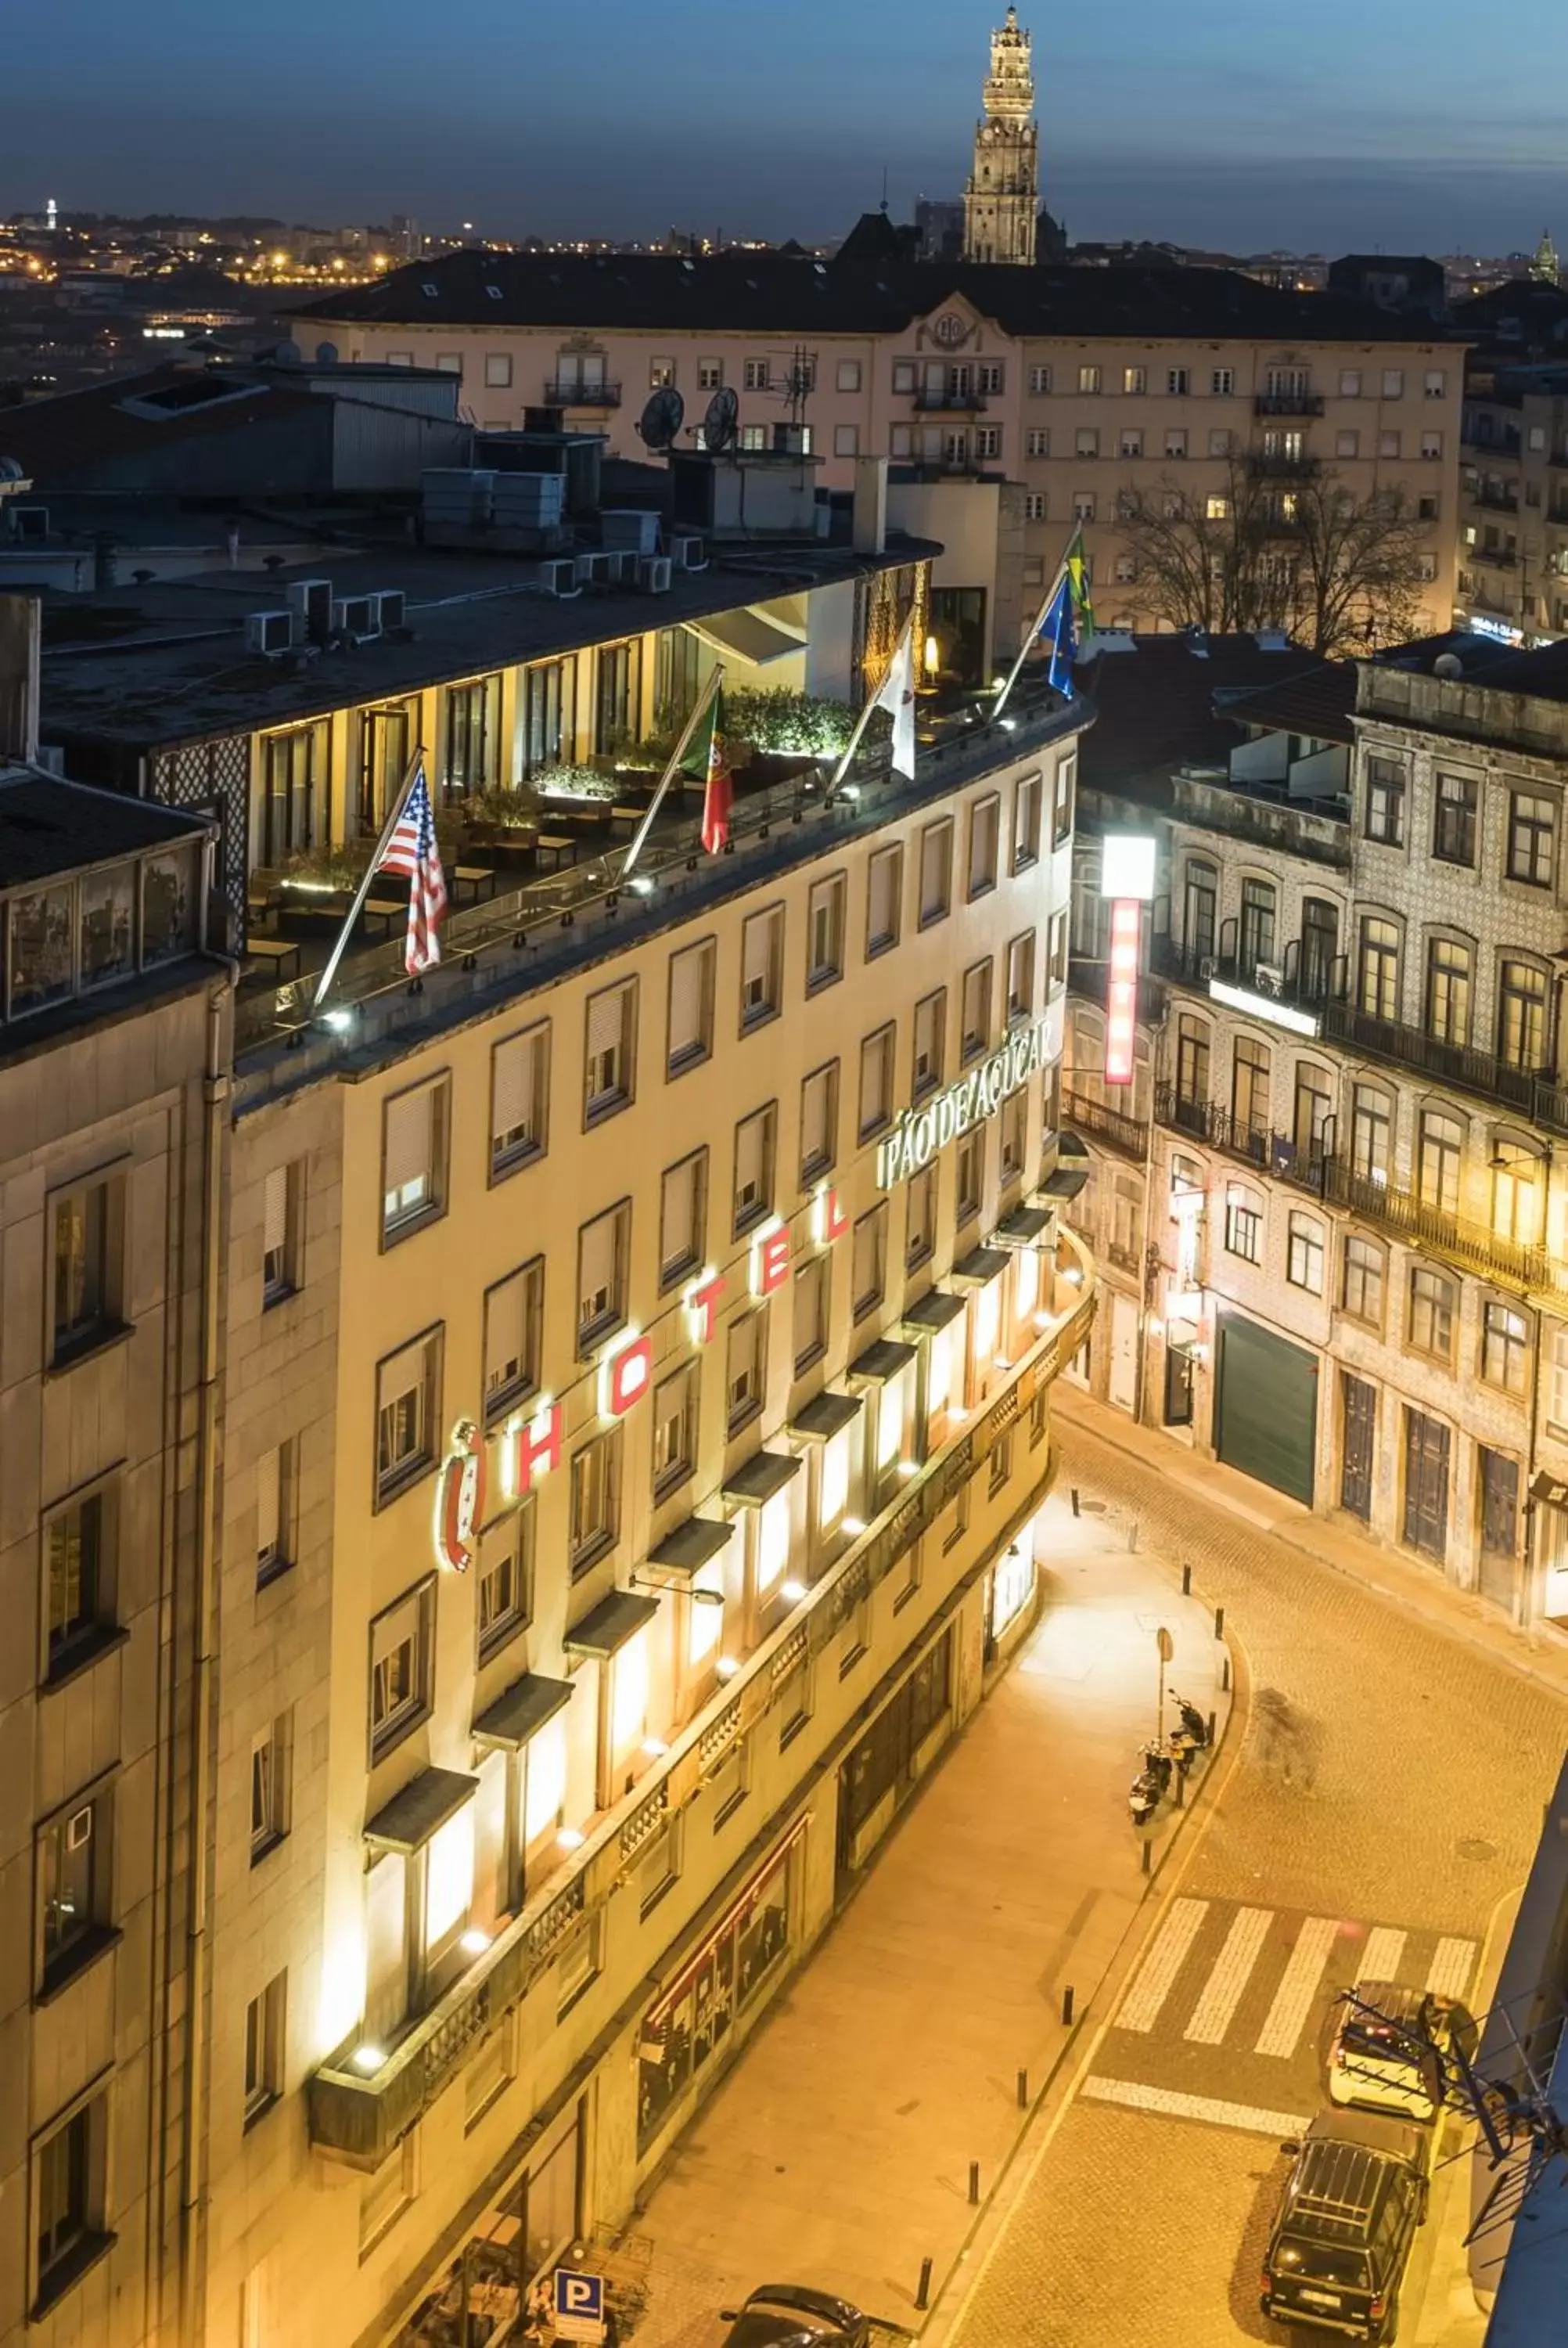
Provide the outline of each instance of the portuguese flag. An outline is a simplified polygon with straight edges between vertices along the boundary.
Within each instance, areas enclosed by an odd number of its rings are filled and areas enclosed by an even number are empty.
[[[704,784],[702,831],[702,847],[711,856],[720,853],[729,842],[733,786],[724,736],[723,695],[721,687],[715,691],[705,716],[682,761],[682,773]]]

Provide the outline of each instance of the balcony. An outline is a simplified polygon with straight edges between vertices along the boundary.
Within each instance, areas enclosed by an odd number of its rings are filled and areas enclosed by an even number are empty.
[[[1321,469],[1319,458],[1307,453],[1293,454],[1255,449],[1248,456],[1248,470],[1252,478],[1262,479],[1305,480],[1315,479]]]
[[[1450,1044],[1405,1023],[1377,1018],[1346,999],[1333,998],[1324,1004],[1322,1033],[1326,1040],[1348,1045],[1371,1056],[1409,1068],[1447,1086],[1505,1105],[1533,1122],[1568,1133],[1568,1091],[1553,1082],[1548,1068],[1523,1068],[1474,1047]]]
[[[1307,392],[1276,392],[1256,395],[1254,404],[1254,415],[1260,417],[1321,417],[1325,412],[1325,396]]]
[[[1467,492],[1470,502],[1485,510],[1516,516],[1520,509],[1517,494],[1511,495],[1498,489],[1478,488]]]
[[[1155,968],[1165,977],[1197,993],[1209,995],[1214,981],[1256,994],[1264,1005],[1274,1001],[1290,1008],[1320,1011],[1344,983],[1344,958],[1331,954],[1327,936],[1290,941],[1276,960],[1242,955],[1238,950],[1236,922],[1234,918],[1222,923],[1215,949],[1202,953],[1181,945],[1165,935],[1154,941]]]
[[[1512,569],[1517,565],[1517,555],[1515,550],[1487,546],[1478,543],[1465,550],[1465,558],[1468,562],[1486,567]]]
[[[545,382],[542,403],[548,407],[597,410],[615,409],[621,404],[621,387],[619,384],[586,382],[579,378],[558,378]]]
[[[1096,1138],[1122,1155],[1143,1164],[1146,1160],[1150,1128],[1148,1122],[1074,1090],[1065,1089],[1061,1096],[1061,1121],[1065,1127]]]
[[[989,396],[977,390],[918,386],[913,396],[913,406],[917,413],[983,413],[989,407]]]

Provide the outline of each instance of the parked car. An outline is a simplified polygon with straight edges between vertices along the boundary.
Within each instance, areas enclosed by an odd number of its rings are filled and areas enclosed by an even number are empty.
[[[1430,2135],[1412,2122],[1379,2114],[1331,2110],[1314,2117],[1299,2142],[1283,2147],[1295,2157],[1268,2246],[1262,2275],[1261,2309],[1266,2317],[1284,2325],[1308,2325],[1378,2343],[1390,2343],[1396,2336],[1399,2292],[1418,2227],[1426,2215]]]
[[[867,2319],[853,2303],[803,2285],[766,2284],[753,2291],[739,2310],[724,2310],[723,2318],[731,2327],[724,2336],[723,2348],[869,2348],[870,2326]]]
[[[1445,2056],[1459,2048],[1472,2061],[1477,2044],[1476,2026],[1465,2008],[1455,2000],[1385,1982],[1363,1980],[1339,2009],[1327,2064],[1329,2097],[1336,2106],[1399,2112],[1428,2124],[1435,2118],[1440,2101],[1440,2083],[1431,2049]]]

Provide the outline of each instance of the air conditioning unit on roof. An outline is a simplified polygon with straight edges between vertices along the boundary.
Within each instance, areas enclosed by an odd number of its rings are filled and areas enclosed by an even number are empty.
[[[637,584],[640,591],[648,593],[668,593],[671,589],[672,565],[670,555],[639,558],[637,568]]]
[[[546,561],[540,564],[538,582],[542,592],[554,597],[567,599],[580,593],[580,584],[578,579],[575,560],[569,557]]]
[[[625,586],[635,586],[640,557],[634,550],[611,550],[605,558],[609,567],[608,575],[611,583]]]
[[[405,625],[406,599],[405,590],[375,591],[371,599],[376,607],[376,625],[382,633]]]
[[[248,614],[245,621],[245,639],[247,650],[270,658],[276,658],[290,650],[293,638],[293,615],[287,610],[257,612]]]
[[[576,575],[579,583],[591,586],[607,584],[609,580],[610,556],[600,550],[579,553],[575,558]]]
[[[377,600],[372,593],[334,599],[331,606],[330,626],[333,633],[348,635],[357,640],[366,638],[379,633]]]
[[[705,571],[708,565],[704,541],[701,535],[677,532],[671,535],[671,549],[672,561],[682,569],[692,572]]]

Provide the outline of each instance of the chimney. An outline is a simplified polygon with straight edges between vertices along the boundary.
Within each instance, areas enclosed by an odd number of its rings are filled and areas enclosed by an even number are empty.
[[[35,595],[0,594],[0,764],[7,760],[36,762],[38,749],[41,622],[41,604]]]
[[[851,543],[856,553],[879,555],[886,551],[888,472],[887,459],[880,456],[865,456],[856,459]]]

